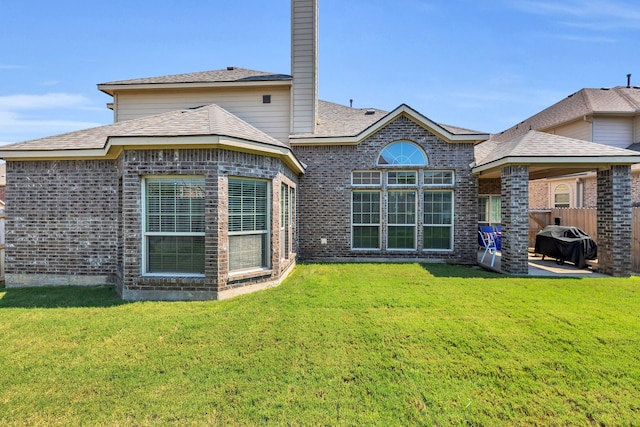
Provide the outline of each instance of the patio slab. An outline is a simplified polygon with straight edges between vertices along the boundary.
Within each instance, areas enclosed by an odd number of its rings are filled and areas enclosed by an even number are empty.
[[[568,277],[608,277],[606,274],[599,273],[592,268],[587,268],[581,269],[576,267],[570,263],[558,264],[554,258],[546,258],[542,261],[542,256],[529,252],[528,263],[528,276],[545,276]],[[480,261],[482,257],[483,251],[479,250],[477,258],[478,264],[482,267],[486,269],[502,273],[501,264],[501,254],[499,251],[496,255],[493,267],[490,265],[491,261],[491,255],[487,254],[483,262]],[[597,267],[597,263],[589,262],[590,266],[595,264]]]

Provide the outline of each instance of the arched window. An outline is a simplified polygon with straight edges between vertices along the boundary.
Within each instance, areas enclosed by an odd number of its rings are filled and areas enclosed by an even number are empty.
[[[417,145],[407,141],[399,141],[390,144],[382,150],[377,163],[378,165],[417,166],[425,166],[428,164],[426,155],[422,149]]]
[[[565,184],[560,184],[555,188],[554,193],[554,208],[570,208],[570,191],[569,187]]]

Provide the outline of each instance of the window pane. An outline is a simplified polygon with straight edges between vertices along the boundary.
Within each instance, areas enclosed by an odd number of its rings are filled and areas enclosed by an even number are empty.
[[[414,144],[406,141],[400,141],[388,145],[381,153],[378,160],[378,165],[427,165],[427,160],[425,155],[421,148]]]
[[[204,274],[204,236],[148,236],[148,273],[179,273]]]
[[[352,185],[380,185],[381,181],[380,177],[381,175],[379,171],[353,171],[352,174]]]
[[[424,249],[451,249],[451,227],[433,226],[424,226]]]
[[[388,171],[388,185],[415,185],[417,182],[417,173],[414,171]]]
[[[267,208],[268,204],[267,195],[267,182],[263,181],[229,178],[228,197],[229,232],[254,231],[267,231]]]
[[[416,220],[415,216],[416,204],[416,192],[396,192],[392,191],[388,193],[388,223],[396,225],[403,224],[415,224]]]
[[[488,222],[489,214],[489,197],[487,196],[480,196],[478,199],[478,218],[479,222]]]
[[[353,202],[352,224],[380,224],[380,192],[355,192],[352,194]]]
[[[229,250],[229,267],[230,271],[237,270],[268,267],[269,261],[267,244],[268,240],[267,235],[269,221],[268,206],[268,183],[264,181],[238,178],[229,178],[228,182]],[[287,209],[286,196],[286,188],[281,188],[282,201],[281,208],[284,212],[280,219],[286,222],[284,213]],[[239,235],[233,233],[245,233]]]
[[[415,238],[415,226],[388,226],[388,240],[387,247],[390,249],[415,249],[414,237]]]
[[[379,226],[353,226],[353,248],[362,249],[379,249]]]
[[[147,178],[146,183],[146,198],[145,202],[146,212],[146,231],[170,233],[181,232],[204,232],[204,178]]]
[[[502,223],[501,216],[501,196],[491,196],[491,223],[498,224]]]
[[[445,224],[452,224],[453,221],[452,192],[425,192],[424,197],[424,225]]]
[[[425,185],[453,185],[453,171],[424,171],[424,181]]]
[[[239,235],[229,236],[229,270],[238,270],[260,268],[264,267],[266,263],[265,257],[266,253],[266,234],[251,234],[247,235]]]

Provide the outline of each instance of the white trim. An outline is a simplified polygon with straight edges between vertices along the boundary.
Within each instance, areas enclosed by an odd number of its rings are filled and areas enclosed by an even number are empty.
[[[433,188],[451,188],[455,186],[455,171],[446,169],[424,169],[422,171],[423,179],[423,183],[424,187]],[[451,174],[451,183],[446,183],[430,184],[432,183],[427,184],[425,180],[425,175],[428,173],[439,173],[441,172],[447,172]]]
[[[350,232],[351,236],[350,241],[350,249],[353,251],[380,251],[382,247],[382,196],[382,190],[378,187],[376,188],[365,189],[358,188],[351,191],[350,204]],[[353,196],[356,193],[374,193],[378,194],[379,198],[378,202],[379,206],[379,221],[377,224],[371,223],[353,223],[353,205],[354,207]],[[354,227],[375,227],[378,226],[378,246],[374,248],[354,248]]]
[[[202,179],[205,186],[206,184],[204,175],[146,175],[141,177],[140,181],[141,185],[141,233],[142,237],[141,248],[141,275],[147,277],[205,277],[205,273],[162,273],[164,272],[155,273],[149,272],[148,257],[148,236],[154,236],[203,237],[206,246],[206,232],[147,232],[147,179],[167,180],[184,179]],[[205,192],[205,205],[206,203],[206,190]]]
[[[415,122],[419,125],[429,130],[447,142],[452,143],[462,142],[465,143],[478,143],[489,139],[491,134],[453,134],[438,124],[432,121],[412,108],[405,104],[401,105],[381,119],[359,133],[351,136],[325,137],[315,137],[311,135],[304,135],[300,136],[290,135],[290,145],[341,145],[358,144],[362,141],[386,126],[398,117],[404,115]]]
[[[438,189],[430,187],[424,187],[422,191],[423,195],[422,217],[423,237],[422,248],[423,252],[453,252],[454,248],[455,224],[455,192],[453,188],[444,188]],[[424,222],[425,210],[425,193],[447,193],[451,194],[451,224],[428,224]],[[450,235],[449,248],[444,249],[440,248],[426,248],[424,244],[424,229],[427,227],[439,227],[443,228],[447,226],[451,231]]]
[[[378,170],[354,170],[352,171],[351,172],[351,185],[354,187],[359,187],[357,188],[365,187],[380,188],[382,184],[383,177],[382,176],[382,171]],[[370,173],[372,174],[377,173],[379,178],[379,183],[377,184],[372,183],[362,184],[358,184],[354,183],[354,174],[356,173]]]
[[[393,188],[387,191],[386,228],[386,251],[395,252],[417,251],[418,245],[417,239],[419,207],[419,197],[417,188],[399,188],[391,187]],[[413,192],[415,196],[414,205],[414,223],[412,224],[389,223],[389,195],[392,193],[408,193]],[[409,227],[411,226],[414,228],[414,246],[411,248],[389,248],[389,227]]]
[[[181,136],[108,136],[105,146],[101,148],[80,149],[40,150],[3,150],[0,146],[0,158],[4,159],[19,160],[58,159],[116,159],[124,149],[151,148],[164,148],[168,146],[178,149],[203,148],[217,145],[229,150],[267,155],[281,158],[286,164],[297,172],[304,173],[305,168],[288,147],[275,145],[226,136],[212,135],[185,135]]]
[[[411,170],[396,169],[392,170],[389,170],[385,172],[387,186],[392,188],[403,187],[412,189],[418,186],[419,180],[419,175],[417,170]],[[415,183],[389,183],[389,173],[415,173]]]
[[[292,86],[292,78],[277,80],[256,80],[240,81],[218,82],[203,82],[181,83],[147,83],[129,84],[125,83],[119,84],[97,84],[98,90],[113,96],[116,91],[138,90],[145,89],[157,89],[161,90],[166,89],[201,88],[237,87],[274,86]]]
[[[273,196],[272,185],[272,181],[268,179],[250,177],[233,175],[226,176],[227,183],[226,184],[227,192],[226,196],[227,204],[227,237],[229,240],[228,246],[227,269],[229,277],[241,273],[245,273],[253,271],[272,270],[272,256],[273,254],[271,234],[273,217],[273,213],[271,209]],[[265,209],[267,218],[265,222],[266,230],[256,230],[233,232],[229,230],[229,210],[230,206],[229,199],[229,179],[235,179],[239,180],[263,182],[266,183],[266,205]],[[261,267],[257,267],[246,269],[241,269],[231,270],[231,259],[230,238],[234,236],[241,236],[243,235],[265,235],[263,262],[266,264]]]

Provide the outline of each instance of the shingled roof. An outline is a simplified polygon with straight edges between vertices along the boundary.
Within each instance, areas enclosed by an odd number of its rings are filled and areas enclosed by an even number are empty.
[[[532,130],[524,134],[506,141],[487,140],[475,146],[475,160],[474,173],[490,173],[496,176],[500,176],[500,168],[510,164],[523,164],[529,167],[531,180],[546,176],[557,176],[578,171],[584,171],[594,169],[594,165],[629,164],[640,162],[640,153],[629,150]]]
[[[355,136],[388,114],[387,111],[374,108],[353,108],[330,102],[318,100],[318,122],[316,128],[316,133],[312,136],[321,137]],[[464,135],[466,134],[471,135],[483,134],[481,132],[439,123],[440,126],[453,134]]]
[[[618,86],[613,88],[592,89],[586,88],[575,93],[506,130],[491,137],[497,141],[506,141],[532,130],[539,130],[544,131],[556,126],[576,120],[592,114],[610,114],[631,115],[640,114],[640,87],[630,87]]]
[[[44,138],[12,144],[0,147],[0,153],[24,151],[90,150],[104,148],[111,137],[161,137],[214,135],[230,137],[280,147],[288,148],[285,144],[268,135],[217,105],[213,104],[206,106],[184,110],[180,110],[119,122],[112,124]]]
[[[141,78],[113,81],[98,84],[98,89],[112,95],[115,88],[126,89],[131,86],[150,85],[166,85],[179,84],[210,85],[224,83],[291,82],[293,77],[289,75],[247,69],[236,67],[228,67],[224,69],[208,71]]]

